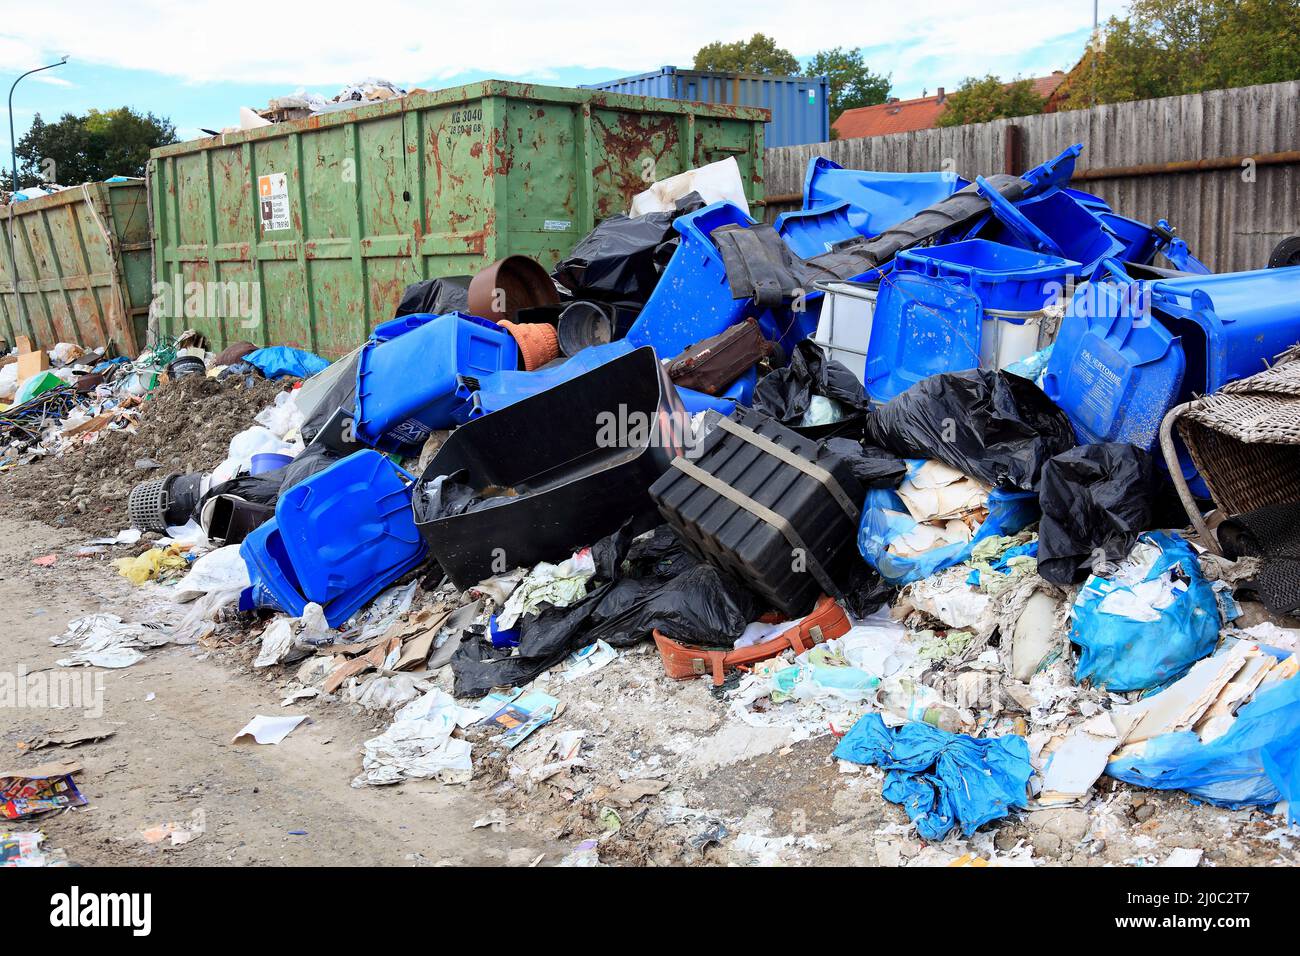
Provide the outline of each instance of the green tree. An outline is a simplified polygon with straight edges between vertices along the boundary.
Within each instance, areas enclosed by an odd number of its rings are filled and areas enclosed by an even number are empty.
[[[151,148],[177,142],[175,128],[169,120],[123,107],[107,111],[90,110],[86,115],[65,114],[56,123],[46,123],[38,113],[17,147],[20,188],[51,180],[64,185],[101,181],[114,175],[142,176]],[[4,177],[7,184],[12,175]]]
[[[807,76],[827,75],[829,83],[829,98],[830,116],[832,124],[846,110],[884,103],[890,94],[891,78],[888,74],[875,74],[867,67],[860,48],[848,49],[837,47],[819,52],[810,59],[805,69]]]
[[[985,122],[999,118],[1031,115],[1041,112],[1045,98],[1036,93],[1030,80],[1018,78],[1008,84],[992,74],[981,78],[969,77],[946,99],[947,107],[938,117],[937,126],[946,127]]]
[[[1064,83],[1061,93],[1064,109],[1082,108],[1090,105],[1187,94],[1215,89],[1300,79],[1300,5],[1294,0],[1133,0],[1126,17],[1113,17],[1102,27],[1099,48],[1089,50]]]
[[[797,75],[800,71],[799,61],[788,50],[778,47],[775,40],[761,33],[755,33],[750,39],[728,43],[716,41],[701,48],[695,55],[694,69],[705,71],[756,73],[779,75]]]

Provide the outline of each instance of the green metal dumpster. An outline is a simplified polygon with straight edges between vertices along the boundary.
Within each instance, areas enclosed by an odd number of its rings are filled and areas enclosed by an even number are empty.
[[[142,180],[87,184],[0,208],[0,333],[12,344],[17,335],[27,334],[15,300],[10,251],[10,218],[13,214],[19,292],[36,346],[48,348],[63,340],[89,347],[111,344],[119,353],[133,357],[144,347],[151,294],[149,229],[146,188]]]
[[[404,286],[419,279],[473,273],[505,255],[528,254],[550,269],[601,219],[627,210],[632,197],[651,182],[708,163],[735,156],[752,201],[763,199],[763,127],[768,111],[491,80],[437,92],[415,91],[403,98],[154,150],[150,161],[156,279],[162,292],[158,317],[165,332],[197,328],[215,344],[245,339],[260,345],[293,345],[336,359],[357,346],[377,323],[391,318]]]

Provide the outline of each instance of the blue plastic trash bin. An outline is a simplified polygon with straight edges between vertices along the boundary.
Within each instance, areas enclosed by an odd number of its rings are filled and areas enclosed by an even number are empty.
[[[457,378],[461,375],[487,375],[505,369],[514,369],[518,361],[517,345],[507,330],[485,319],[460,313],[442,315],[418,314],[404,316],[379,325],[363,348],[358,359],[355,432],[360,441],[382,451],[404,453],[416,451],[432,431],[452,427],[461,400],[457,395]]]
[[[275,519],[260,526],[240,546],[252,580],[251,602],[299,616],[308,601],[322,605],[331,628],[338,626],[391,583],[424,561],[428,553],[416,528],[411,505],[410,477],[377,452],[365,450],[350,456],[281,493]]]
[[[677,218],[673,226],[681,235],[680,242],[646,305],[627,333],[626,340],[635,347],[652,346],[660,357],[676,356],[691,344],[719,333],[754,313],[756,308],[751,298],[733,299],[722,257],[710,235],[720,226],[733,225],[749,228],[755,223],[741,208],[724,200]]]
[[[969,287],[980,299],[985,309],[1008,312],[1031,312],[1040,310],[1059,299],[1069,276],[1078,273],[1080,263],[1056,256],[982,239],[969,239],[949,244],[904,250],[897,254],[895,268],[896,274],[906,272],[953,279]]]

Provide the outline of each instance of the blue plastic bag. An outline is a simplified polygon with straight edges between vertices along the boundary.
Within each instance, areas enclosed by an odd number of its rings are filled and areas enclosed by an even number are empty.
[[[1134,785],[1159,789],[1180,789],[1217,805],[1235,809],[1254,805],[1270,806],[1284,799],[1289,802],[1289,821],[1300,820],[1300,706],[1300,679],[1293,677],[1259,691],[1253,700],[1240,709],[1231,728],[1222,736],[1204,744],[1194,731],[1165,734],[1148,740],[1140,756],[1118,756],[1108,764],[1107,774]]]
[[[947,732],[922,722],[911,722],[891,732],[879,714],[867,714],[857,721],[836,747],[834,757],[860,764],[874,764],[887,771],[883,795],[888,801],[902,805],[923,839],[941,841],[958,824],[966,838],[985,822],[1006,816],[1012,807],[1027,807],[1027,785],[1033,772],[1025,739],[1017,736],[979,739]]]
[[[889,553],[888,548],[894,540],[916,527],[918,523],[909,514],[901,498],[891,489],[869,489],[865,500],[858,535],[858,548],[864,559],[876,569],[885,581],[898,585],[920,580],[968,559],[975,545],[986,537],[1015,534],[1040,517],[1037,493],[993,489],[988,498],[988,515],[969,542],[933,549],[918,557],[904,558]],[[908,460],[909,478],[924,464],[924,460]]]
[[[1118,592],[1132,593],[1133,589],[1106,577],[1091,575],[1081,588],[1072,609],[1071,641],[1083,648],[1076,670],[1076,681],[1090,680],[1113,691],[1141,690],[1160,686],[1181,677],[1195,662],[1209,655],[1217,645],[1221,624],[1219,605],[1212,586],[1202,575],[1194,552],[1180,537],[1162,532],[1141,534],[1137,542],[1155,545],[1161,552],[1143,578],[1144,583],[1173,573],[1175,580],[1186,580],[1186,586],[1167,607],[1158,610],[1158,620],[1142,620],[1101,610],[1107,597]]]
[[[281,346],[258,349],[248,354],[241,360],[256,367],[268,378],[274,379],[285,376],[290,376],[304,379],[323,371],[330,363],[311,352],[294,348]]]

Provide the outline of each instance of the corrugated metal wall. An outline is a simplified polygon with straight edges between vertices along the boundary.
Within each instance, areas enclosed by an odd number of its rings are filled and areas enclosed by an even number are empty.
[[[921,171],[947,168],[972,179],[976,173],[1015,172],[1044,161],[1073,143],[1084,143],[1075,186],[1105,198],[1117,212],[1147,222],[1166,217],[1187,240],[1193,252],[1218,272],[1262,268],[1277,241],[1300,232],[1300,164],[1275,155],[1300,150],[1300,80],[1006,120],[982,124],[768,150],[766,164],[767,218],[799,206],[798,200],[780,200],[800,192],[809,158],[822,155],[846,167],[890,171]],[[1130,167],[1238,158],[1260,157],[1249,169],[1233,162],[1231,168],[1188,172],[1137,172]]]
[[[758,74],[705,72],[663,67],[660,71],[587,85],[583,87],[605,91],[722,104],[763,108],[771,111],[773,120],[766,125],[765,138],[769,145],[783,146],[822,142],[830,135],[828,98],[830,84],[825,76],[807,77],[774,76]]]

